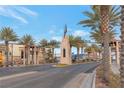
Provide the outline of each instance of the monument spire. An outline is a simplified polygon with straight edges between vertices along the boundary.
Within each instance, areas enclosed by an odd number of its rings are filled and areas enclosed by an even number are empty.
[[[64,38],[66,36],[67,30],[67,25],[65,23],[64,34]]]

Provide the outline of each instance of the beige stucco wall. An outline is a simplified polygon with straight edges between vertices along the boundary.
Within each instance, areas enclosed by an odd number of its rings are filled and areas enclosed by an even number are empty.
[[[20,56],[21,52],[21,49],[25,48],[24,47],[24,45],[20,45],[10,44],[9,47],[10,52],[13,53],[13,56]]]

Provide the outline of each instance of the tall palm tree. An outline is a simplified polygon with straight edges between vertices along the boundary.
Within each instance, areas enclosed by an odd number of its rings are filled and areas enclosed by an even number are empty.
[[[105,81],[109,82],[110,67],[109,56],[109,38],[108,34],[109,28],[109,7],[111,6],[103,5],[101,6],[100,7],[100,11],[101,25],[100,24],[101,28],[101,32],[103,33],[103,49],[104,47],[103,52],[103,70],[104,74],[103,77],[105,80]]]
[[[124,6],[121,6],[121,49],[120,53],[121,51],[120,62],[120,69],[121,83],[121,87],[124,88]]]
[[[9,42],[12,41],[17,41],[18,40],[18,36],[16,34],[13,30],[13,29],[9,27],[5,27],[1,29],[0,34],[0,40],[3,40],[5,42],[6,50],[6,62],[10,61],[9,60]]]
[[[87,17],[89,18],[80,21],[79,24],[83,25],[85,27],[90,27],[91,29],[91,30],[95,31],[93,30],[98,31],[100,31],[100,25],[101,23],[100,18],[101,20],[100,11],[100,6],[94,5],[96,6],[91,6],[91,10],[93,11],[86,11],[82,13]],[[118,26],[120,22],[120,11],[117,11],[121,8],[117,6],[111,6],[109,7],[108,16],[110,21],[109,22],[109,27],[110,29],[108,30],[113,30],[115,26]]]
[[[26,60],[25,65],[26,63],[26,65],[30,63],[29,61],[30,61],[29,57],[30,59],[30,47],[32,44],[33,46],[35,42],[31,35],[26,35],[28,34],[24,35],[20,40],[20,43],[24,45],[25,47],[25,52],[26,56],[25,54]],[[33,56],[33,55],[32,54],[32,56]],[[33,60],[32,59],[32,61],[33,61]]]
[[[96,43],[101,44],[103,43],[103,33],[99,30],[100,31],[96,30],[91,32],[90,33],[90,37],[96,41]],[[108,33],[109,35],[109,39],[110,37],[109,42],[111,42],[115,36],[116,33],[113,31],[109,31]]]
[[[109,55],[109,41],[107,40],[111,40],[110,39],[108,35],[109,31],[113,31],[114,27],[118,26],[120,22],[120,11],[118,11],[120,7],[114,6],[93,6],[91,7],[92,11],[92,12],[85,11],[83,14],[87,16],[89,18],[85,20],[82,20],[78,23],[81,24],[85,27],[89,27],[92,29],[90,30],[97,31],[101,31],[103,40],[102,41],[104,45],[103,62],[105,62],[104,65],[104,79],[107,81],[109,81],[109,71],[106,70],[109,70],[109,64],[108,66],[109,60],[108,62],[109,58],[108,59]],[[104,33],[105,32],[107,33]]]

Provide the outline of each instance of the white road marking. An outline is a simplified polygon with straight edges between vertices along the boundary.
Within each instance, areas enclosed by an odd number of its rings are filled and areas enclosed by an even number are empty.
[[[16,74],[7,76],[1,77],[0,76],[0,80],[4,80],[12,78],[17,77],[28,75],[33,74],[38,72],[36,71],[30,71],[32,72],[28,72]]]

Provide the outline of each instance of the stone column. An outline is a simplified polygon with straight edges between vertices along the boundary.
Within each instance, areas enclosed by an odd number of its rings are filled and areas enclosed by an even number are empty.
[[[36,63],[39,64],[39,54],[40,50],[41,49],[37,48],[36,53]]]
[[[26,53],[25,48],[24,46],[23,53],[23,64],[26,65],[26,61],[25,56],[26,55],[25,51]]]
[[[28,51],[27,55],[28,59],[27,57],[28,61],[28,66],[30,63],[30,46],[28,46],[28,50],[27,53]]]
[[[116,63],[119,64],[120,64],[120,56],[119,47],[119,43],[120,42],[116,41]]]
[[[36,59],[36,46],[34,46],[34,56],[33,54],[34,58],[34,64],[37,64]]]
[[[111,45],[109,48],[109,59],[110,65],[112,63],[111,54]]]

